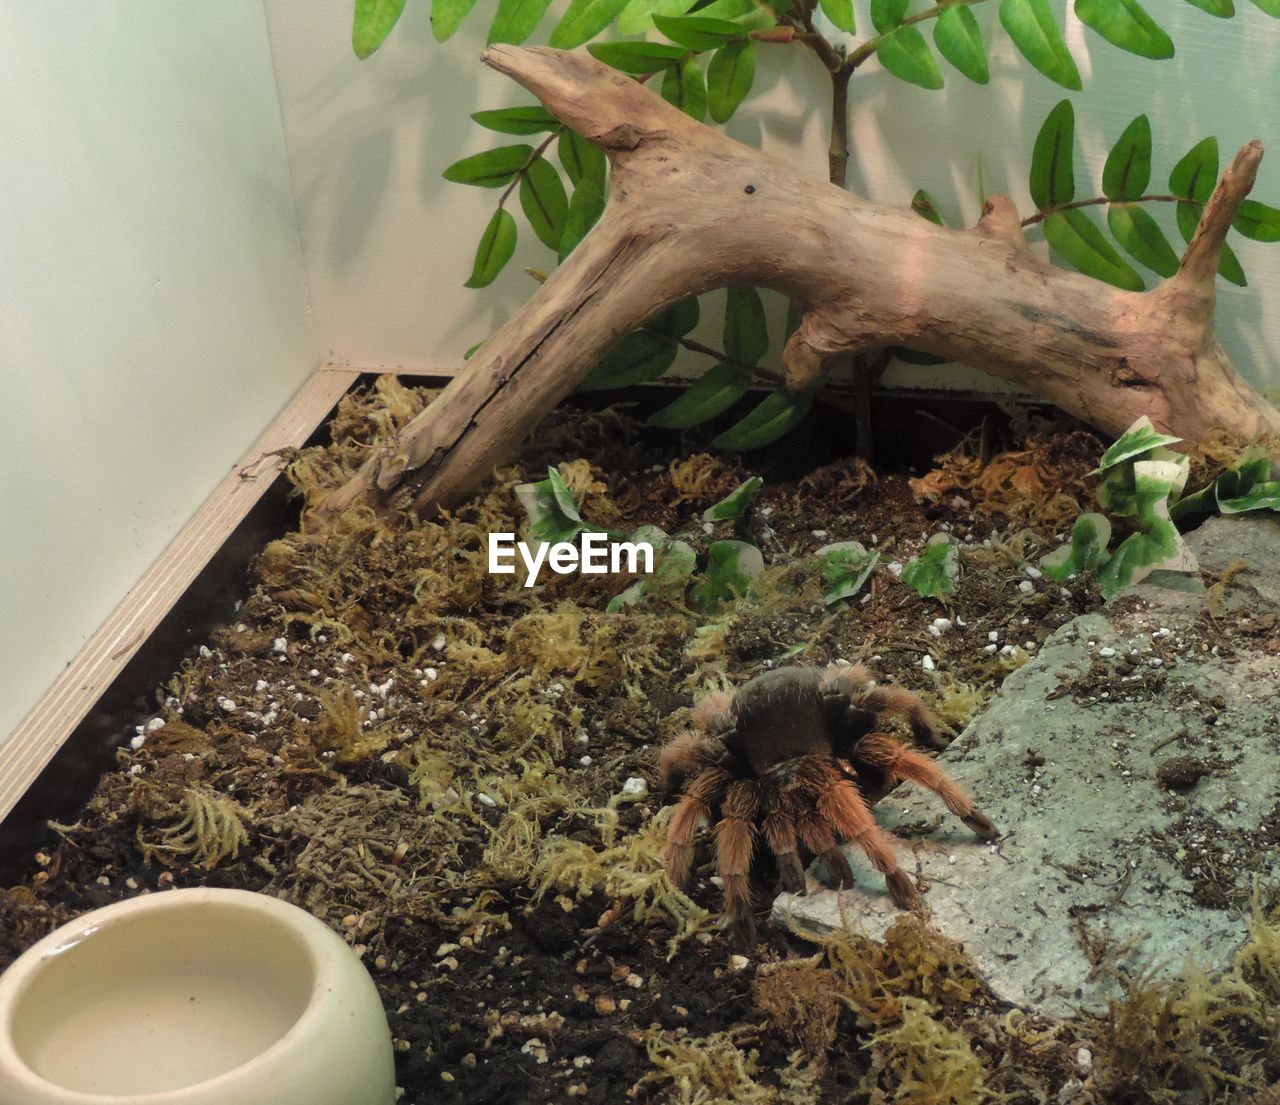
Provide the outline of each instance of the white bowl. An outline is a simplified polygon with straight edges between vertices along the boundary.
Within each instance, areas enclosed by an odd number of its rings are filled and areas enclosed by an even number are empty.
[[[392,1105],[396,1098],[391,1036],[378,994],[362,963],[337,935],[305,911],[265,895],[225,889],[187,889],[144,895],[87,913],[38,942],[0,976],[0,1105]]]

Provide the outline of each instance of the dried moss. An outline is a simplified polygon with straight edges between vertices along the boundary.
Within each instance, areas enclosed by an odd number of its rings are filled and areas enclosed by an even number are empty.
[[[157,859],[170,864],[175,858],[191,856],[206,871],[226,859],[233,857],[249,840],[246,826],[251,820],[250,811],[229,797],[201,788],[190,788],[182,795],[183,813],[177,823],[164,831],[157,840],[148,840],[141,826],[138,831],[138,845],[146,861]]]
[[[983,1066],[963,1034],[934,1018],[930,1002],[916,998],[905,998],[901,1003],[901,1016],[898,1022],[877,1032],[872,1039],[876,1064],[880,1067],[887,1094],[883,1099],[907,1105],[974,1105],[991,1099]]]
[[[695,1038],[678,1030],[674,1032],[660,1031],[650,1033],[644,1042],[654,1070],[633,1087],[632,1095],[637,1096],[642,1088],[659,1087],[663,1090],[662,1100],[673,1105],[775,1105],[779,1100],[778,1091],[757,1081],[762,1073],[758,1050],[742,1046],[745,1030],[732,1030]]]
[[[616,796],[607,806],[579,813],[593,821],[601,844],[600,848],[568,836],[550,835],[543,841],[531,880],[540,898],[552,890],[571,893],[580,901],[598,892],[630,914],[634,922],[643,925],[661,923],[674,929],[668,942],[668,957],[673,957],[682,941],[717,924],[717,919],[667,882],[662,859],[666,824],[671,811],[670,807],[650,818],[637,831],[618,838],[618,806],[623,796]]]

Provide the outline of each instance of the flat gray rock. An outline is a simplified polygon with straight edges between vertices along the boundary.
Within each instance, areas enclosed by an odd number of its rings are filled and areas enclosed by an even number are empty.
[[[1235,518],[1210,521],[1190,539],[1210,583],[1232,564],[1245,563],[1209,617],[1206,597],[1145,585],[1099,614],[1080,617],[1053,634],[1033,660],[1009,676],[993,703],[948,749],[941,759],[1004,832],[995,846],[982,843],[944,811],[935,795],[901,787],[876,807],[879,820],[909,841],[901,862],[927,883],[926,907],[936,928],[964,944],[997,994],[1012,1002],[1060,1017],[1080,1007],[1099,1008],[1115,992],[1114,967],[1175,972],[1189,957],[1209,966],[1225,965],[1243,936],[1254,880],[1280,881],[1280,654],[1280,549],[1280,526],[1269,520]],[[880,879],[852,849],[849,858],[863,883],[853,891],[778,896],[774,921],[818,932],[844,925],[876,938],[898,915]]]

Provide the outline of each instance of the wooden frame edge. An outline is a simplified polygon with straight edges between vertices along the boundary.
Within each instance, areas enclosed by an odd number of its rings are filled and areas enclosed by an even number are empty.
[[[268,488],[281,469],[281,459],[273,454],[282,448],[302,446],[363,372],[356,368],[325,366],[314,371],[249,449],[243,460],[221,481],[155,561],[90,637],[0,746],[0,822],[9,813],[97,701]]]

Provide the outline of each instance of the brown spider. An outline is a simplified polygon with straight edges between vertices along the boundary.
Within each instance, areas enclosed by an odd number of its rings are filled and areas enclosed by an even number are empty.
[[[716,866],[723,883],[724,905],[738,939],[752,945],[755,940],[750,879],[760,837],[774,858],[784,889],[801,894],[805,889],[803,854],[821,856],[832,888],[852,887],[854,877],[838,841],[856,842],[884,878],[896,905],[907,910],[920,904],[917,889],[895,860],[892,836],[876,824],[868,807],[903,779],[936,791],[950,810],[983,839],[995,838],[998,829],[932,759],[877,729],[882,716],[905,717],[917,743],[939,744],[934,716],[917,696],[899,687],[876,687],[864,667],[831,665],[827,670],[801,666],[775,670],[753,679],[733,695],[717,691],[698,702],[691,713],[695,728],[679,733],[663,747],[659,759],[659,779],[668,793],[682,792],[668,827],[665,866],[670,883],[682,889],[688,885],[694,854],[694,840],[702,820],[713,823]]]

